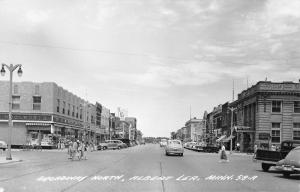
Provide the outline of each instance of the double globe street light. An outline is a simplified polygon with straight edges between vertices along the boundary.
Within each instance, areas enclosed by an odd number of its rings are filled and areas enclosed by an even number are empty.
[[[6,67],[10,73],[9,91],[9,116],[8,123],[9,127],[8,134],[8,144],[6,156],[6,160],[12,160],[11,151],[12,130],[13,125],[12,120],[12,87],[13,73],[18,67],[18,71],[17,72],[19,77],[21,77],[23,72],[21,67],[23,66],[20,64],[12,65],[14,64],[6,65],[7,64],[2,64],[2,67],[0,72],[2,76],[4,76],[6,71],[5,70]]]

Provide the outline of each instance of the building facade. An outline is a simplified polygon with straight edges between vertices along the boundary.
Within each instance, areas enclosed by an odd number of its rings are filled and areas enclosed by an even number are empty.
[[[200,140],[203,136],[203,134],[202,119],[198,119],[195,117],[186,122],[185,126],[187,130],[187,134],[188,132],[186,139],[191,141],[196,142],[200,141]]]
[[[57,143],[72,139],[72,138],[85,139],[88,137],[95,137],[96,132],[95,114],[95,108],[83,99],[64,89],[55,83],[49,82],[42,83],[24,82],[17,82],[13,84],[12,106],[13,132],[12,145],[23,145],[27,143],[36,144],[40,144],[46,146],[55,146]],[[0,84],[0,140],[4,140],[7,141],[8,131],[8,118],[9,82],[1,81]]]
[[[287,140],[300,140],[300,83],[288,82],[276,83],[268,81],[262,81],[239,94],[237,100],[230,105],[235,108],[236,118],[237,116],[235,132],[237,133],[237,142],[239,142],[242,151],[254,150],[253,149],[254,144],[258,144],[259,147],[267,148],[273,145],[279,146],[282,141]]]

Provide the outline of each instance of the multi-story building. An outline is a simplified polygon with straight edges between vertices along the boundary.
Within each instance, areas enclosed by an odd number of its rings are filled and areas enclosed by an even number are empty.
[[[185,138],[194,142],[198,142],[203,135],[202,119],[198,119],[195,117],[186,122],[185,126],[187,130],[187,138]]]
[[[129,140],[134,140],[136,139],[136,135],[137,119],[134,117],[125,117],[125,121],[130,124],[129,125],[128,136]]]
[[[83,139],[87,133],[93,137],[96,133],[96,124],[93,122],[96,115],[94,107],[87,108],[90,104],[85,100],[62,88],[55,83],[49,82],[42,83],[24,82],[17,82],[13,84],[12,107],[13,131],[12,145],[22,145],[31,142],[32,144],[55,145],[60,141],[73,138]],[[4,81],[0,81],[0,140],[8,140],[8,118],[9,82]]]
[[[260,147],[268,147],[271,145],[277,145],[279,146],[282,141],[291,139],[300,140],[300,83],[287,82],[277,83],[266,81],[260,81],[255,85],[239,94],[237,100],[230,105],[236,109],[237,116],[236,123],[237,142],[239,142],[242,151],[252,150],[255,143]]]

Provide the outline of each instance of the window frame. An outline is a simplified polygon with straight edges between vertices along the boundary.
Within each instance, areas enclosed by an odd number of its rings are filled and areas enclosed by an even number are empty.
[[[300,101],[294,101],[293,106],[294,113],[300,113],[300,105]],[[296,104],[295,106],[296,102],[299,103],[299,105],[296,107],[295,108]],[[297,108],[298,111],[296,111]]]
[[[279,143],[280,145],[281,141],[281,127],[282,123],[280,122],[272,122],[271,125],[271,135],[270,133],[271,139],[271,143],[275,143],[277,144]],[[279,131],[279,135],[275,134],[274,135],[273,137],[273,131],[275,132]],[[274,141],[273,138],[275,139],[275,138],[279,138],[279,141],[276,141],[277,139]],[[275,124],[279,124],[279,127],[273,125]]]
[[[272,100],[271,103],[271,112],[274,113],[282,113],[283,104],[282,100]],[[275,106],[274,107],[273,102],[280,102],[280,111],[273,111],[273,110]]]
[[[31,108],[35,111],[37,111],[41,110],[41,106],[42,98],[41,96],[36,96],[38,95],[32,97],[33,101],[32,99],[33,106],[32,104],[33,108]],[[40,101],[39,102],[35,101],[35,98],[40,98]]]
[[[300,122],[295,122],[293,123],[292,138],[293,140],[298,140],[296,141],[300,140],[300,126]],[[296,131],[299,132],[299,136],[297,136],[297,139],[295,139],[295,133]],[[296,124],[299,125],[299,126],[295,126]]]

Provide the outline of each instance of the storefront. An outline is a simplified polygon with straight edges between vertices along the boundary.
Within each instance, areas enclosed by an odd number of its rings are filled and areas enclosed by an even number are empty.
[[[48,123],[26,123],[26,128],[27,132],[26,137],[26,143],[32,145],[38,145],[45,146],[49,147],[54,146],[55,142],[52,125]]]
[[[241,130],[237,131],[237,138],[236,142],[240,144],[240,151],[243,152],[252,152],[254,148],[255,134],[255,132],[251,130]]]

